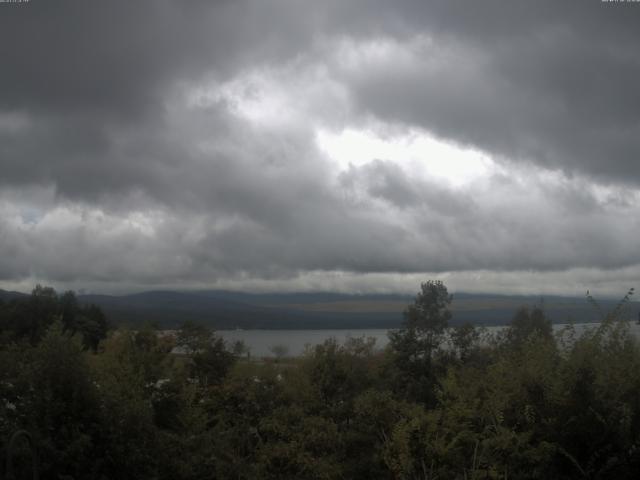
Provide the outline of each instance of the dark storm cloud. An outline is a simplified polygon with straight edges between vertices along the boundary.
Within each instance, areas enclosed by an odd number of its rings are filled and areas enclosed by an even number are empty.
[[[64,282],[119,282],[131,284],[204,284],[220,279],[282,279],[317,271],[378,272],[557,270],[576,268],[621,268],[640,263],[633,239],[640,235],[637,207],[640,93],[634,87],[640,77],[636,25],[640,7],[583,2],[367,2],[225,1],[48,2],[33,0],[24,4],[0,4],[0,248],[0,281],[34,278]],[[335,129],[377,122],[393,131],[423,128],[451,142],[482,149],[508,169],[461,187],[422,177],[385,157],[336,172],[336,166],[316,145],[317,128]],[[257,120],[242,111],[242,103],[270,96],[272,86],[295,112],[258,106]],[[565,174],[549,179],[532,165],[562,170]],[[591,180],[611,183],[602,193]]]
[[[3,5],[0,14],[2,42],[0,50],[3,60],[3,74],[0,80],[0,104],[6,108],[26,108],[61,111],[74,110],[91,110],[103,118],[110,113],[120,114],[119,119],[126,119],[145,109],[161,107],[164,90],[175,81],[189,80],[200,73],[212,70],[222,77],[261,59],[276,60],[295,51],[304,39],[308,21],[297,8],[276,8],[263,2],[231,1],[195,1],[143,0],[136,2],[118,0],[109,2],[64,0],[53,2],[34,0],[27,5]],[[269,25],[278,25],[274,31]]]
[[[0,110],[6,113],[23,113],[33,120],[34,126],[23,130],[23,136],[2,134],[4,182],[11,182],[14,169],[19,181],[47,174],[62,185],[66,177],[31,166],[32,162],[45,163],[44,156],[60,154],[70,166],[103,156],[113,163],[113,130],[150,129],[149,123],[161,123],[167,97],[178,82],[195,82],[206,74],[222,80],[261,64],[275,64],[305,53],[317,36],[363,39],[396,38],[402,43],[421,33],[433,39],[432,49],[415,51],[411,69],[396,68],[392,57],[383,70],[368,71],[366,67],[344,81],[358,107],[383,119],[423,126],[444,138],[478,147],[511,160],[525,160],[571,172],[586,172],[605,180],[638,181],[640,91],[635,87],[640,76],[640,58],[634,50],[640,38],[637,27],[640,9],[631,4],[610,4],[598,2],[464,2],[456,1],[368,3],[331,3],[304,8],[295,2],[106,2],[32,2],[22,5],[3,5],[0,14],[0,55],[3,60],[3,73],[0,77]],[[118,163],[124,181],[147,175],[149,157],[142,172]]]
[[[353,91],[362,109],[382,118],[422,126],[448,139],[472,145],[508,159],[535,162],[548,168],[587,173],[602,181],[640,182],[640,171],[637,167],[640,156],[640,92],[636,86],[640,77],[640,57],[634,48],[640,40],[640,8],[631,3],[618,4],[595,1],[581,2],[471,2],[449,1],[396,3],[386,11],[386,16],[406,25],[406,35],[425,33],[433,40],[432,48],[415,52],[412,69],[387,69],[374,75],[361,70],[353,80]]]
[[[0,57],[2,61],[0,80],[0,117],[21,116],[24,120],[21,128],[0,128],[0,152],[3,170],[0,184],[53,182],[62,196],[93,199],[99,194],[131,188],[154,189],[176,162],[183,162],[185,151],[184,139],[176,139],[166,121],[166,104],[177,86],[200,80],[203,75],[222,81],[248,66],[288,57],[303,44],[306,21],[299,21],[296,9],[274,9],[262,2],[250,5],[246,2],[187,2],[153,1],[127,2],[71,1],[49,2],[35,0],[21,5],[5,4],[0,11]],[[277,22],[280,26],[274,31],[268,26]]]

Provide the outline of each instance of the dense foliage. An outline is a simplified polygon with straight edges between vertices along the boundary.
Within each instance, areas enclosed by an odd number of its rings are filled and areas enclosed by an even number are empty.
[[[451,298],[442,282],[427,282],[406,312],[404,327],[391,335],[389,348],[378,352],[372,339],[352,338],[343,345],[331,339],[309,350],[302,358],[287,358],[284,350],[274,359],[250,359],[242,345],[229,346],[207,329],[187,322],[176,335],[164,335],[150,327],[135,331],[113,330],[107,335],[105,317],[93,306],[79,306],[70,292],[59,296],[52,290],[38,286],[29,299],[0,303],[0,453],[6,457],[8,436],[21,428],[31,433],[38,451],[41,478],[108,479],[436,479],[635,478],[640,468],[640,347],[618,309],[597,327],[579,336],[572,327],[555,336],[541,307],[523,308],[515,313],[512,324],[499,335],[489,336],[469,325],[447,330]],[[11,453],[17,478],[28,478],[31,469],[25,445]]]

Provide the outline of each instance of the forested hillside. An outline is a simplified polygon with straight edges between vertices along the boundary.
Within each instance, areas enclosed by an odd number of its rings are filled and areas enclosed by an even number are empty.
[[[299,358],[249,359],[241,344],[227,345],[208,328],[186,322],[175,336],[162,336],[152,328],[108,330],[104,317],[96,306],[78,304],[74,295],[37,287],[31,296],[0,302],[0,454],[9,460],[6,466],[18,478],[31,478],[31,450],[38,452],[35,464],[41,478],[106,479],[441,479],[636,478],[640,463],[640,344],[630,333],[626,319],[629,294],[609,312],[603,311],[600,325],[578,338],[569,327],[556,338],[543,308],[526,306],[514,311],[509,327],[500,334],[486,339],[473,325],[456,326],[444,340],[450,319],[451,298],[442,282],[426,282],[404,313],[403,327],[391,334],[389,347],[379,352],[371,340],[356,337],[341,345],[330,339]]]
[[[76,296],[78,304],[95,304],[107,315],[112,324],[137,328],[151,322],[161,328],[175,329],[184,321],[200,323],[215,329],[325,329],[398,328],[402,322],[402,313],[412,296],[387,294],[281,293],[264,294],[223,291],[151,291],[118,296],[89,294]],[[462,292],[455,294],[455,300],[452,304],[450,324],[454,326],[470,323],[491,326],[508,324],[517,308],[522,305],[536,305],[543,307],[548,318],[554,323],[580,322],[587,323],[598,321],[598,313],[584,298],[552,296],[513,296],[489,294],[471,294]],[[0,299],[26,298],[24,293],[0,291]],[[602,299],[600,303],[604,309],[614,308],[618,300]],[[629,302],[630,309],[636,317],[640,308],[639,302]]]

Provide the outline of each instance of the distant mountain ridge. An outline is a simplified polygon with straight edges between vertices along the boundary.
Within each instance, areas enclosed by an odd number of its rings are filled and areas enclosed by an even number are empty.
[[[25,297],[29,295],[28,294],[20,292],[14,291],[7,291],[0,289],[0,300],[4,301],[8,301],[17,298]]]
[[[160,328],[172,328],[184,321],[192,321],[209,325],[217,329],[319,329],[396,328],[402,324],[402,312],[415,298],[411,295],[377,294],[304,293],[250,293],[227,291],[166,291],[158,290],[118,296],[93,294],[77,295],[80,303],[92,303],[101,307],[113,324],[134,326],[149,322],[157,324]],[[501,325],[509,322],[518,308],[524,305],[541,305],[554,323],[598,321],[598,313],[584,298],[551,296],[520,296],[456,293],[452,305],[452,325],[470,322],[479,325]],[[28,295],[23,293],[0,290],[0,299],[6,301]],[[619,301],[606,299],[598,302],[604,311],[612,310]],[[639,302],[629,302],[629,311],[632,319],[638,318]]]

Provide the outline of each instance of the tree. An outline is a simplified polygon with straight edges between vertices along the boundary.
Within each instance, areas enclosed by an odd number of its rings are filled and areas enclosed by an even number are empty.
[[[59,309],[60,315],[64,329],[72,334],[79,333],[82,335],[84,347],[95,351],[100,341],[106,338],[108,327],[107,319],[101,309],[97,306],[93,304],[87,305],[80,307],[78,303],[76,295],[73,291],[67,291],[58,298]]]
[[[404,313],[404,322],[402,328],[389,334],[392,362],[396,370],[396,387],[403,389],[412,397],[428,402],[433,400],[434,373],[433,368],[433,358],[443,339],[444,333],[451,315],[449,306],[453,299],[443,282],[431,280],[421,284],[421,290],[417,295],[412,305],[408,306]]]
[[[91,478],[93,469],[99,468],[99,462],[95,461],[96,449],[96,442],[99,437],[98,423],[100,406],[97,387],[94,383],[79,339],[63,332],[63,325],[56,321],[47,331],[39,344],[26,352],[28,361],[21,373],[22,380],[29,386],[20,396],[23,401],[15,405],[24,405],[24,411],[20,412],[24,427],[33,433],[38,449],[40,460],[41,474],[43,478],[59,478],[64,475],[71,475],[76,478],[84,475]]]
[[[360,392],[371,386],[373,369],[371,364],[375,339],[360,337],[349,339],[341,346],[333,336],[308,351],[303,363],[303,368],[321,403],[326,414],[338,422],[348,421],[353,400]]]
[[[480,337],[480,333],[471,323],[465,323],[465,324],[455,327],[451,330],[450,336],[452,345],[458,357],[462,362],[468,359],[474,347],[477,343]]]
[[[59,297],[59,307],[62,323],[65,331],[69,331],[73,334],[75,334],[77,330],[76,320],[78,313],[79,307],[75,293],[72,291],[67,291]]]
[[[178,332],[176,341],[178,346],[183,348],[191,360],[190,367],[192,377],[197,378],[202,386],[220,383],[223,378],[235,362],[236,358],[234,354],[227,350],[224,340],[220,337],[215,335],[212,329],[192,322],[184,322]]]
[[[289,352],[289,348],[287,345],[281,344],[272,345],[269,349],[272,354],[276,357],[276,361],[278,361],[287,356]]]
[[[308,413],[301,407],[296,405],[277,408],[274,412],[260,420],[258,428],[261,439],[256,452],[257,461],[255,478],[268,479],[321,479],[344,478],[342,474],[341,453],[342,449],[341,440],[336,424],[330,419]]]
[[[176,342],[178,346],[182,348],[190,355],[206,348],[213,341],[213,334],[212,330],[204,326],[191,321],[184,321],[181,325],[177,333]]]
[[[33,290],[31,295],[26,303],[21,305],[21,307],[27,307],[15,309],[18,314],[17,323],[24,325],[20,329],[27,328],[27,334],[31,343],[35,345],[44,335],[57,318],[58,304],[58,298],[54,289],[50,287],[43,287],[38,284]]]
[[[437,280],[435,281],[431,280],[421,284],[421,290],[417,295],[413,305],[408,306],[404,313],[405,321],[404,325],[406,329],[416,329],[422,337],[429,341],[431,346],[435,347],[448,326],[448,322],[451,318],[451,314],[448,308],[454,297],[448,294],[447,288],[442,281]]]
[[[80,309],[76,318],[77,331],[82,334],[84,346],[95,351],[100,341],[106,339],[108,328],[108,323],[104,314],[100,308],[93,303]]]
[[[224,340],[220,337],[214,336],[210,344],[192,355],[193,367],[193,374],[199,381],[201,385],[206,386],[221,383],[237,359],[234,354],[227,350]]]
[[[103,350],[98,355],[90,356],[95,378],[95,383],[100,395],[100,437],[105,473],[104,478],[158,478],[158,464],[166,458],[159,452],[160,438],[158,430],[154,424],[154,413],[153,395],[156,390],[154,386],[160,373],[149,365],[151,359],[158,360],[156,356],[150,354],[153,347],[136,337],[135,333],[127,331],[118,331],[105,342]]]
[[[236,357],[240,357],[246,355],[248,359],[250,356],[250,347],[242,340],[235,340],[231,346],[231,350]]]
[[[510,345],[515,346],[521,346],[531,335],[537,335],[543,339],[551,341],[553,338],[553,332],[551,322],[546,316],[542,308],[537,306],[532,309],[524,306],[517,311],[512,320],[506,333],[507,339]]]

